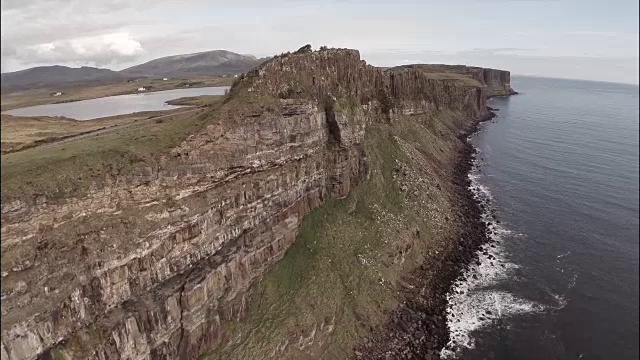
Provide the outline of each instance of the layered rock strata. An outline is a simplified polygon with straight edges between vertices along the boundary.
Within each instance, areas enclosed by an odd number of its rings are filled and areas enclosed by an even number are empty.
[[[460,65],[426,64],[419,64],[417,65],[407,65],[402,68],[410,68],[419,70],[428,76],[431,74],[455,74],[470,78],[478,82],[482,87],[486,88],[488,97],[514,95],[518,93],[510,86],[510,72],[506,71],[488,68],[475,67]]]
[[[133,176],[115,176],[95,182],[88,194],[53,200],[40,195],[20,199],[3,193],[2,214],[2,359],[193,359],[220,344],[226,321],[242,320],[247,311],[246,292],[253,283],[283,256],[294,240],[303,217],[329,199],[345,197],[368,176],[368,160],[362,143],[369,123],[392,120],[401,114],[416,114],[426,117],[446,109],[473,120],[487,115],[486,98],[510,93],[509,72],[477,68],[465,74],[472,82],[433,78],[425,69],[406,67],[382,70],[366,64],[355,50],[330,49],[307,53],[289,54],[274,58],[238,80],[224,106],[206,114],[209,124],[183,141],[180,146],[137,167]]]

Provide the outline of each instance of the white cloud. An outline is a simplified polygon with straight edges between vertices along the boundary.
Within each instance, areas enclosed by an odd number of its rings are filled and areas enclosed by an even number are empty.
[[[62,47],[68,45],[73,49],[80,59],[87,58],[109,56],[132,56],[142,52],[142,47],[140,43],[132,38],[128,33],[121,32],[88,37],[84,37],[73,39],[60,43]]]
[[[65,62],[71,60],[76,63],[106,66],[117,63],[128,58],[132,58],[144,52],[141,44],[125,32],[118,32],[101,35],[82,37],[33,45],[23,48],[17,50],[14,56],[19,62],[21,60],[35,64],[44,63]]]
[[[41,44],[35,45],[31,48],[39,54],[45,55],[50,52],[54,51],[56,47],[55,44],[51,43],[47,43],[45,44]]]
[[[103,35],[104,42],[108,45],[110,50],[114,52],[123,56],[132,56],[137,54],[143,51],[141,44],[137,41],[133,39],[126,33],[117,33],[113,34]]]

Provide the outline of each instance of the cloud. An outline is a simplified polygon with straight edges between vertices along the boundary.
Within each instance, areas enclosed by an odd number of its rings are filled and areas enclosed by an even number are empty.
[[[163,56],[217,49],[222,49],[259,56],[266,56],[296,49],[309,42],[314,46],[346,47],[359,49],[364,58],[376,64],[395,65],[405,62],[434,62],[463,63],[499,67],[539,75],[562,74],[588,78],[595,76],[610,78],[632,77],[636,74],[638,51],[637,15],[637,1],[614,7],[593,2],[577,7],[569,0],[553,0],[542,6],[534,0],[483,0],[481,4],[467,0],[455,0],[447,2],[399,0],[392,4],[388,2],[355,0],[275,0],[267,2],[256,0],[68,0],[2,0],[1,22],[2,71],[14,71],[33,66],[57,64],[72,66],[85,65],[104,66],[119,69]]]
[[[474,55],[513,55],[525,53],[530,53],[536,51],[536,49],[532,49],[507,47],[505,48],[476,48],[468,51],[460,52],[458,53],[464,53]]]
[[[142,45],[127,33],[121,32],[101,35],[77,38],[33,45],[17,49],[9,46],[2,48],[3,68],[12,63],[5,63],[4,59],[19,63],[43,64],[60,63],[70,63],[78,65],[109,66],[133,59],[144,52]]]
[[[104,66],[130,61],[144,53],[141,43],[136,39],[140,36],[128,30],[131,24],[153,23],[151,18],[142,15],[135,20],[137,13],[144,14],[144,9],[153,10],[155,5],[167,0],[152,1],[148,0],[127,1],[123,0],[85,1],[73,0],[2,0],[1,24],[2,30],[1,38],[2,48],[2,71],[13,71],[32,66],[57,64],[76,66],[83,65]]]
[[[136,55],[142,52],[142,47],[140,43],[130,37],[128,33],[113,33],[98,36],[73,39],[62,43],[62,47],[69,46],[80,59],[87,58],[89,59],[118,56],[123,56],[128,57]],[[54,47],[61,47],[58,45],[53,44],[53,46],[47,46],[47,50],[53,50]]]

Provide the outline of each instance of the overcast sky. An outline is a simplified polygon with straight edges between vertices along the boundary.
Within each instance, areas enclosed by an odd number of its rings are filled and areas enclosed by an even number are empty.
[[[387,66],[411,63],[458,63],[507,69],[516,74],[634,83],[638,84],[638,0],[580,1],[471,0],[427,1],[392,1],[240,0],[2,0],[1,22],[2,72],[14,71],[33,66],[57,64],[72,66],[85,65],[120,69],[162,56],[218,49],[223,49],[261,57],[296,49],[309,42],[315,48],[322,46],[358,48],[363,58],[373,65]]]

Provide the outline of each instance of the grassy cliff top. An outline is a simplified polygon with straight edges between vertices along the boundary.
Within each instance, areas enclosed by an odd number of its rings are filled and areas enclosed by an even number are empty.
[[[405,70],[413,70],[420,71],[425,77],[436,80],[449,81],[458,85],[469,87],[482,87],[481,83],[472,77],[474,69],[480,69],[478,68],[473,68],[462,65],[416,64],[407,65],[389,68],[385,70],[388,73],[401,72]]]

